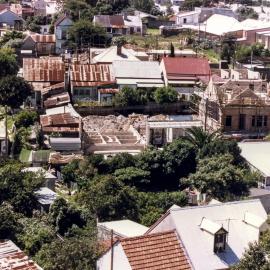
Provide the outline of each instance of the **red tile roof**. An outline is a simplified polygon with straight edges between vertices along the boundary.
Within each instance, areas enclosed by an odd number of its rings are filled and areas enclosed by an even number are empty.
[[[16,246],[12,241],[8,240],[3,240],[5,241],[0,241],[0,269],[3,270],[40,270],[41,268],[31,260],[29,259],[27,255]]]
[[[190,75],[193,76],[206,76],[210,77],[211,72],[209,64],[207,59],[201,58],[193,58],[173,57],[164,57],[163,60],[165,66],[166,74],[167,72],[167,77],[171,76],[174,77],[178,77]]]
[[[127,238],[120,240],[125,253],[131,266],[132,270],[175,270],[187,270],[191,269],[190,265],[179,240],[178,240],[175,230],[166,232],[151,234],[137,237]]]
[[[98,24],[104,27],[121,28],[125,28],[125,25],[124,20],[122,15],[97,15],[96,14],[95,19],[96,24]]]

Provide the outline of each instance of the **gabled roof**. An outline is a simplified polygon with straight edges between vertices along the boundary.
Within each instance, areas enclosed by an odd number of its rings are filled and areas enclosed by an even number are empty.
[[[257,241],[260,233],[259,228],[252,225],[251,223],[244,222],[246,212],[250,213],[257,217],[258,221],[264,220],[266,223],[267,215],[260,200],[247,200],[224,203],[204,206],[192,207],[185,207],[176,209],[172,209],[154,226],[149,229],[148,234],[158,231],[164,230],[175,229],[184,247],[188,257],[195,269],[226,269],[230,266],[238,262],[250,242]],[[225,251],[217,254],[213,252],[214,238],[212,234],[201,229],[200,226],[203,218],[207,218],[222,227],[228,232],[226,247]]]
[[[117,54],[117,46],[112,46],[93,58],[92,62],[95,63],[112,63],[117,60],[124,60],[135,61],[139,61],[139,59],[127,49],[123,47],[121,49],[121,55]]]
[[[169,270],[185,270],[191,269],[187,258],[182,247],[181,243],[178,239],[176,232],[172,231],[168,231],[166,232],[158,233],[137,237],[121,239],[120,242],[126,255],[129,262],[132,270]]]
[[[122,15],[96,15],[94,18],[95,23],[100,25],[101,26],[105,27],[120,28],[124,28],[125,26],[124,20]]]
[[[199,77],[203,77],[208,78],[208,82],[209,81],[211,73],[210,67],[207,59],[203,58],[195,58],[173,57],[164,57],[162,61],[163,61],[168,80],[169,79],[176,80],[177,78],[184,77],[194,76],[198,78],[199,80]]]
[[[62,23],[65,19],[69,19],[72,23],[72,21],[70,17],[66,15],[61,15],[63,16],[60,16],[57,20],[54,25],[55,27]]]
[[[52,35],[35,34],[31,34],[30,36],[35,43],[55,43],[55,36],[54,34]],[[30,37],[28,37],[24,38],[26,39]]]

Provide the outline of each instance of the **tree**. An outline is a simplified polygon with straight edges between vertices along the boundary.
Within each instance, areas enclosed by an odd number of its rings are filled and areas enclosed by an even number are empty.
[[[16,61],[16,57],[12,50],[10,49],[0,49],[0,79],[5,77],[9,75],[16,75],[19,70],[19,67]],[[19,89],[18,90],[19,92]]]
[[[199,161],[196,172],[188,177],[186,182],[197,189],[202,193],[205,193],[211,197],[216,198],[222,201],[239,198],[242,196],[247,196],[249,192],[248,191],[248,184],[245,180],[244,172],[242,169],[232,165],[233,157],[228,154],[227,155],[215,156],[208,158],[203,159]]]
[[[59,240],[60,239],[56,240],[50,244],[45,244],[35,257],[35,259],[39,265],[41,265],[44,270],[51,270],[68,269],[77,270],[88,269],[90,270],[95,268],[96,261],[100,253],[97,241],[89,232],[88,236],[77,238],[79,237],[67,238],[63,241]]]
[[[83,206],[90,210],[89,211],[101,221],[105,221],[128,218],[129,219],[137,220],[138,216],[138,212],[136,198],[137,194],[136,189],[132,187],[126,186],[119,180],[109,175],[104,176],[97,176],[95,180],[91,181],[91,183],[76,196],[78,196],[77,201]]]
[[[14,118],[15,120],[15,124],[17,128],[19,128],[23,127],[27,128],[34,125],[39,119],[38,115],[36,111],[24,110],[23,110],[16,114]]]
[[[12,108],[18,108],[23,102],[26,98],[30,96],[32,89],[31,85],[22,78],[21,78],[14,75],[12,76],[7,76],[1,79],[0,82],[0,105],[6,105]],[[1,58],[0,61],[1,63]]]
[[[203,148],[203,147],[207,145],[211,142],[215,140],[219,135],[219,133],[217,132],[213,132],[203,131],[205,130],[201,127],[194,127],[186,129],[186,134],[185,139],[188,141],[198,149],[196,150],[199,150]]]
[[[76,44],[78,46],[97,46],[97,45],[101,46],[107,44],[108,40],[108,39],[107,35],[103,27],[92,25],[94,24],[90,21],[85,19],[81,19],[76,22],[72,26],[69,31],[69,36],[70,40]]]
[[[7,43],[8,42],[12,40],[14,40],[18,39],[22,40],[24,37],[23,33],[15,30],[14,30],[6,32],[1,38],[0,44],[0,48],[1,47]]]
[[[86,222],[82,216],[82,212],[78,209],[69,205],[63,198],[59,198],[54,201],[50,208],[49,215],[49,219],[51,223],[59,234],[63,235],[66,233],[75,225],[81,228],[85,226]]]
[[[175,57],[175,49],[173,44],[171,41],[170,50],[170,57]]]
[[[264,248],[259,243],[255,242],[256,243],[250,243],[248,248],[243,255],[243,256],[238,264],[233,267],[232,266],[232,270],[265,270],[270,269],[270,264],[266,256],[266,254]]]
[[[77,175],[76,170],[78,169],[78,165],[79,161],[77,160],[73,160],[72,162],[63,167],[62,171],[61,169],[62,177],[62,178],[64,182],[67,186],[69,190],[69,195],[71,195],[71,184],[77,182]]]
[[[132,88],[128,87],[124,87],[116,94],[114,100],[114,104],[117,106],[129,106],[138,105],[142,105],[143,102],[142,101],[137,90],[137,89]]]
[[[33,256],[40,250],[43,245],[47,243],[51,243],[54,239],[55,237],[53,229],[40,219],[36,218],[24,218],[20,220],[20,224],[21,224],[23,228],[19,234],[18,235],[18,242],[20,243],[20,247],[24,250],[31,256]]]
[[[139,168],[133,167],[127,167],[125,168],[119,169],[114,172],[116,179],[121,181],[126,185],[134,186],[135,187],[142,190],[147,190],[148,185],[150,181],[150,173],[149,171],[145,171]]]
[[[156,102],[157,103],[161,104],[168,103],[172,103],[177,102],[178,96],[178,95],[177,91],[173,88],[168,86],[169,87],[163,87],[157,88],[157,89],[154,94],[154,99]]]
[[[154,1],[152,0],[131,0],[131,4],[135,9],[148,13],[150,13],[152,9],[154,6]]]
[[[0,204],[0,239],[5,239],[16,240],[17,236],[17,234],[21,231],[22,227],[18,222],[19,217],[18,214],[17,214],[12,211],[12,207],[6,204],[2,204],[1,206]]]
[[[138,205],[140,216],[140,222],[146,226],[150,226],[156,222],[168,209],[174,205],[177,205],[181,207],[188,205],[188,199],[185,193],[177,191],[175,192],[138,192]]]
[[[85,19],[91,21],[93,20],[93,8],[91,8],[91,6],[83,0],[66,0],[65,2],[64,0],[64,5],[63,10],[64,8],[64,12],[68,13],[73,21],[76,21],[80,19]]]
[[[234,62],[236,47],[236,39],[235,37],[230,35],[231,36],[226,36],[222,41],[222,49],[221,54],[220,56],[222,60],[226,60],[228,63],[229,65],[232,61],[233,58],[233,62]]]
[[[236,11],[236,13],[238,16],[239,21],[243,21],[247,19],[258,19],[258,13],[252,8],[245,6],[240,6]]]
[[[7,202],[11,204],[16,212],[18,212],[31,217],[33,209],[35,209],[37,205],[37,201],[34,195],[34,191],[35,191],[40,187],[44,180],[41,176],[31,172],[22,172],[22,166],[14,162],[15,163],[8,163],[1,166],[0,171],[0,204],[3,202]]]

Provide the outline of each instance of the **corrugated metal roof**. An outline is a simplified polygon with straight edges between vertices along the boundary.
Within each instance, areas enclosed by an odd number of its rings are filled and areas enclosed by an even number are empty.
[[[115,82],[115,80],[112,71],[112,65],[106,64],[85,64],[87,65],[74,64],[73,66],[72,64],[71,78],[72,84],[78,86],[85,86],[84,82],[90,83],[89,86],[93,86],[98,84],[99,85],[102,83],[106,83],[110,84]]]
[[[55,43],[55,36],[54,34],[52,35],[35,34],[31,34],[30,36],[33,40],[34,42],[39,43]]]
[[[50,57],[46,58],[37,58],[39,59],[31,58],[24,58],[23,61],[23,76],[26,81],[31,82],[62,82],[64,81],[65,69],[64,63],[60,57]]]
[[[15,245],[12,241],[8,240],[3,240],[5,241],[0,241],[0,269],[3,270],[42,270],[42,268],[40,267],[31,260],[30,260],[28,256]]]
[[[81,120],[74,116],[73,116],[69,113],[61,113],[63,114],[45,115],[41,115],[40,118],[40,122],[43,128],[44,127],[62,127],[66,126],[70,127],[76,127],[79,125],[80,121]]]
[[[45,108],[49,108],[58,106],[62,105],[67,104],[70,102],[70,97],[68,93],[69,92],[64,92],[66,93],[57,94],[59,95],[54,95],[50,97],[44,101],[44,106]]]
[[[210,67],[207,59],[203,58],[197,58],[189,57],[191,58],[175,57],[164,57],[163,60],[167,76],[181,76],[185,75],[200,76],[209,76],[210,78],[211,72]]]
[[[107,28],[107,27],[118,28],[125,28],[125,25],[124,20],[122,15],[96,15],[95,18],[95,23]]]

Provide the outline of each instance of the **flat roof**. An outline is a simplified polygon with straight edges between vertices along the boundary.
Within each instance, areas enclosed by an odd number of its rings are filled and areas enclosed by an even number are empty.
[[[247,161],[247,162],[261,172],[264,176],[268,177],[269,176],[270,178],[270,142],[241,142],[243,143],[238,143],[238,147],[239,146],[241,150],[241,154]]]
[[[41,205],[50,205],[56,200],[57,196],[57,194],[53,191],[50,189],[46,187],[42,187],[34,193],[38,201]]]
[[[196,127],[200,127],[203,125],[201,121],[197,121],[195,120],[193,121],[148,121],[149,128],[185,128],[190,128],[196,126]]]

